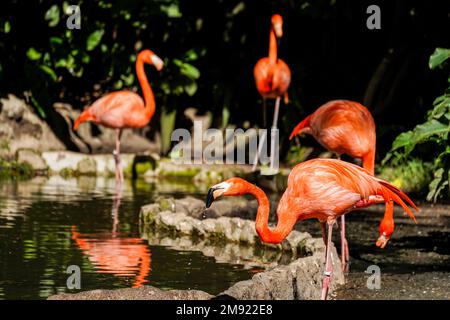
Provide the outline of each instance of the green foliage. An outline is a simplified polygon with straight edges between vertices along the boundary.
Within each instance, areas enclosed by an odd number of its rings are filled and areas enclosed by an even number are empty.
[[[450,131],[450,80],[449,86],[444,94],[435,99],[433,103],[433,108],[429,111],[425,122],[416,126],[413,130],[402,133],[395,139],[391,149],[383,161],[384,165],[389,162],[396,165],[404,166],[409,156],[414,152],[419,152],[425,150],[427,154],[432,153],[433,157],[434,178],[429,185],[429,192],[427,196],[427,200],[434,201],[441,197],[450,197],[450,139],[449,135]],[[450,58],[450,49],[437,48],[430,58],[429,65],[431,69],[449,67],[444,62]]]
[[[405,192],[423,195],[425,189],[426,191],[432,179],[433,175],[433,164],[428,162],[423,162],[421,159],[413,158],[408,160],[394,164],[390,166],[386,166],[381,167],[381,171],[378,176],[381,178],[390,182]]]
[[[2,38],[4,45],[0,45],[0,57],[8,56],[9,64],[0,64],[0,80],[3,72],[5,78],[13,80],[1,85],[2,89],[21,95],[25,90],[30,93],[32,103],[41,117],[46,117],[50,111],[54,102],[63,100],[81,108],[103,93],[114,90],[139,88],[134,65],[137,53],[142,49],[151,49],[165,61],[165,67],[162,74],[158,75],[148,67],[147,72],[157,97],[165,96],[163,100],[158,101],[160,107],[172,110],[177,108],[180,98],[194,96],[198,90],[198,83],[201,73],[195,65],[201,53],[196,47],[184,42],[183,37],[192,29],[191,22],[182,20],[182,11],[178,0],[161,0],[152,2],[137,0],[121,2],[106,0],[95,2],[84,0],[78,2],[81,13],[81,29],[67,29],[66,22],[72,12],[68,12],[69,1],[50,2],[42,0],[30,3],[19,2],[10,4],[15,14],[4,15],[0,12],[0,32],[9,36]],[[34,33],[30,26],[40,31]],[[21,23],[27,21],[26,25]]]

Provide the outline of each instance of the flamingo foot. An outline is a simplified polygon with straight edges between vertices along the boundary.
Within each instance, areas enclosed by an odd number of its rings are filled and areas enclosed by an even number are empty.
[[[325,271],[324,274],[323,279],[321,296],[321,300],[326,300],[328,296],[329,289],[331,282],[332,271]]]
[[[382,248],[380,249],[384,249],[388,242],[390,238],[386,237],[385,233],[384,235],[383,233],[378,239],[376,243],[376,246]]]

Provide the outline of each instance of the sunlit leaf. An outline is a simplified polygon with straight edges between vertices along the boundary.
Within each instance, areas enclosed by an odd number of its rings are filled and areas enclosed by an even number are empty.
[[[55,4],[50,7],[45,14],[45,20],[47,20],[50,27],[54,27],[59,23],[60,17],[60,11],[58,5]]]
[[[58,37],[50,37],[49,41],[50,41],[51,44],[62,44],[63,42],[62,38]]]
[[[11,28],[10,22],[9,21],[5,21],[3,29],[3,32],[6,34],[10,32]]]
[[[91,51],[95,49],[97,47],[101,40],[103,36],[104,32],[104,30],[96,30],[88,36],[86,45],[86,49],[89,51]]]
[[[197,83],[195,82],[191,82],[191,83],[187,85],[184,87],[185,91],[189,96],[193,96],[196,92],[198,87],[197,88]]]
[[[27,52],[26,54],[29,59],[32,60],[37,60],[41,58],[42,54],[35,49],[36,48],[30,47]]]
[[[41,70],[42,70],[52,78],[52,80],[56,82],[57,80],[57,76],[53,69],[52,69],[49,67],[45,65],[41,65],[39,66]]]
[[[436,49],[432,55],[430,57],[429,61],[429,65],[430,69],[433,69],[439,66],[446,60],[450,58],[450,49],[442,48],[436,48]]]
[[[179,9],[179,8],[178,4],[172,3],[174,4],[166,5],[161,5],[161,11],[165,12],[168,17],[171,18],[178,18],[182,17],[182,15]]]

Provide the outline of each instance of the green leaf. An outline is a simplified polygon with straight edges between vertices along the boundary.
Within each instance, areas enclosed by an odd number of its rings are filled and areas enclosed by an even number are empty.
[[[183,63],[181,66],[180,72],[187,77],[193,80],[195,80],[199,78],[200,76],[200,72],[196,67],[192,65],[187,63]]]
[[[96,30],[88,36],[87,41],[86,48],[88,51],[92,51],[93,50],[97,47],[101,40],[103,36],[104,32],[104,30]]]
[[[9,33],[11,29],[11,26],[9,21],[5,21],[3,31],[5,34]]]
[[[192,49],[190,50],[185,53],[184,60],[189,61],[194,61],[198,59],[198,55],[194,49]]]
[[[42,118],[46,118],[46,114],[44,110],[37,100],[32,96],[31,99],[31,101],[34,106],[38,112],[38,113]]]
[[[426,141],[431,137],[436,136],[440,136],[450,131],[450,127],[435,119],[429,121],[419,125],[414,128],[414,130],[403,133],[398,136],[393,143],[392,150],[395,150],[402,147],[405,147],[405,153],[408,154],[414,149],[415,145]]]
[[[429,114],[429,119],[433,118],[438,119],[442,117],[442,116],[446,114],[450,114],[450,95],[443,95],[437,98],[436,98],[434,102],[433,103],[434,107]]]
[[[182,15],[179,9],[179,5],[174,3],[167,6],[163,5],[160,6],[161,11],[166,13],[166,15],[170,18],[178,18],[182,17]]]
[[[193,81],[194,82],[192,82],[184,87],[185,91],[189,96],[193,96],[196,92],[198,88],[197,85],[197,83]]]
[[[436,48],[436,49],[432,55],[430,57],[429,61],[429,65],[430,69],[434,69],[439,66],[446,60],[449,58],[450,58],[450,49],[440,48]]]
[[[50,37],[49,41],[50,41],[51,44],[57,44],[59,45],[63,43],[63,42],[62,38],[58,37]]]
[[[60,11],[58,5],[54,4],[56,5],[52,5],[49,10],[45,13],[45,20],[49,21],[48,24],[50,27],[54,27],[59,23],[60,17]]]
[[[50,76],[52,79],[52,80],[56,82],[57,80],[57,76],[53,69],[52,69],[49,67],[45,65],[39,65],[40,69]]]
[[[41,58],[42,54],[32,47],[30,47],[27,52],[26,54],[29,59],[32,60],[37,60]]]

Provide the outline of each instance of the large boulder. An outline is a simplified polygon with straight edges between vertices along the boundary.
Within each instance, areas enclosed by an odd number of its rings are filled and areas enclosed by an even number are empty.
[[[31,149],[39,152],[53,150],[65,150],[65,146],[56,136],[46,122],[37,116],[32,107],[14,95],[10,94],[5,98],[0,99],[0,157],[9,158],[13,158],[19,149]]]

